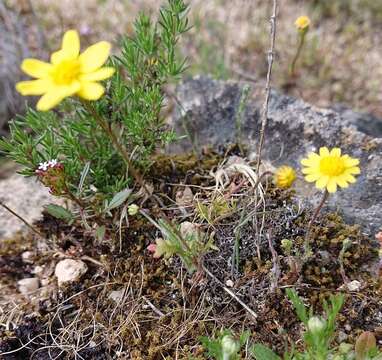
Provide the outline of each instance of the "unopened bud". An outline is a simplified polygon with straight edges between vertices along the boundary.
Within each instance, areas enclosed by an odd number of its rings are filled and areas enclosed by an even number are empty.
[[[128,210],[128,214],[131,216],[133,216],[137,214],[139,210],[139,206],[135,204],[131,204],[130,206],[129,204]]]
[[[224,356],[228,358],[230,356],[235,354],[240,350],[240,346],[238,342],[233,339],[232,336],[228,335],[226,335],[222,338],[221,343],[223,354]]]
[[[314,334],[318,334],[322,332],[325,328],[326,325],[324,321],[319,318],[320,317],[315,317],[311,317],[308,322],[308,328],[310,332]]]

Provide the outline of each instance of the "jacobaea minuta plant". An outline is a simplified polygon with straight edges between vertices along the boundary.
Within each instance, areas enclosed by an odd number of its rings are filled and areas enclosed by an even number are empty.
[[[297,49],[294,57],[291,64],[290,71],[291,76],[295,76],[295,67],[298,59],[300,55],[305,42],[306,35],[309,30],[309,29],[311,22],[308,16],[301,16],[296,19],[295,24],[296,28],[298,32],[299,41]]]
[[[350,183],[355,183],[356,181],[355,175],[360,175],[359,160],[346,155],[341,155],[341,149],[337,148],[330,150],[326,147],[321,147],[318,154],[313,152],[310,153],[307,158],[300,160],[303,167],[302,171],[305,176],[305,180],[309,182],[315,182],[315,186],[319,189],[324,191],[322,199],[309,223],[307,233],[305,240],[305,248],[306,252],[309,252],[309,243],[310,231],[313,224],[330,193],[335,193],[338,186],[342,188],[347,188]]]

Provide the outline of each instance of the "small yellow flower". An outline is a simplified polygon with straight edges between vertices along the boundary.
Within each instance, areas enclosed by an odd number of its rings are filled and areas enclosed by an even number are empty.
[[[111,46],[109,42],[103,41],[99,42],[89,47],[80,55],[80,41],[77,31],[73,30],[69,30],[64,35],[61,49],[55,52],[51,56],[50,63],[45,62],[35,59],[25,59],[22,63],[21,68],[26,74],[37,79],[29,81],[23,81],[16,84],[16,88],[23,96],[28,95],[42,95],[37,104],[37,109],[41,111],[46,111],[51,109],[63,100],[64,98],[76,95],[87,100],[97,100],[102,96],[105,90],[97,81],[105,80],[113,75],[115,69],[111,67],[102,67],[106,61],[109,55]]]
[[[301,16],[297,18],[295,22],[295,27],[296,25],[297,30],[302,31],[306,31],[309,27],[311,23],[310,18],[306,16]]]
[[[333,193],[337,191],[337,185],[343,188],[347,188],[351,182],[355,184],[356,180],[354,176],[360,174],[359,160],[346,155],[341,155],[341,150],[338,148],[333,148],[330,152],[327,147],[320,147],[319,154],[312,152],[310,153],[307,158],[301,160],[301,164],[305,167],[301,170],[305,175],[306,182],[316,182],[315,186],[319,189],[323,189],[326,188],[329,193]]]
[[[294,169],[292,167],[283,165],[285,166],[283,166],[279,167],[276,171],[274,176],[274,180],[277,187],[284,189],[289,188],[291,187],[296,178],[296,173]]]

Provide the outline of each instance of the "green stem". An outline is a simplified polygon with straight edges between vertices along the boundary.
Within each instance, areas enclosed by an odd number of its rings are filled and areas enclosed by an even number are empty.
[[[114,147],[120,154],[124,160],[129,171],[138,184],[143,188],[147,195],[151,196],[150,192],[147,188],[140,173],[138,171],[132,164],[130,157],[126,149],[119,141],[115,133],[103,117],[102,117],[97,113],[92,105],[87,101],[82,101],[81,101],[85,108],[94,118],[98,124],[108,136]]]
[[[311,219],[308,224],[308,228],[305,237],[304,245],[305,257],[309,257],[309,254],[311,250],[310,247],[310,240],[312,227],[314,222],[317,218],[321,210],[329,195],[328,191],[326,189],[324,193],[324,194]]]
[[[293,78],[295,75],[295,66],[298,59],[300,55],[305,41],[305,37],[306,33],[305,32],[300,34],[300,40],[299,45],[297,49],[296,53],[291,64],[290,70],[290,74]]]

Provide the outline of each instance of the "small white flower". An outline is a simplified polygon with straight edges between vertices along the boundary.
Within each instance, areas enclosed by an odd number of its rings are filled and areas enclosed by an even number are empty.
[[[57,159],[53,159],[48,162],[49,167],[55,167],[58,163]]]
[[[49,163],[47,162],[42,162],[44,163],[40,163],[38,169],[44,171],[46,171],[48,168],[49,167]]]

